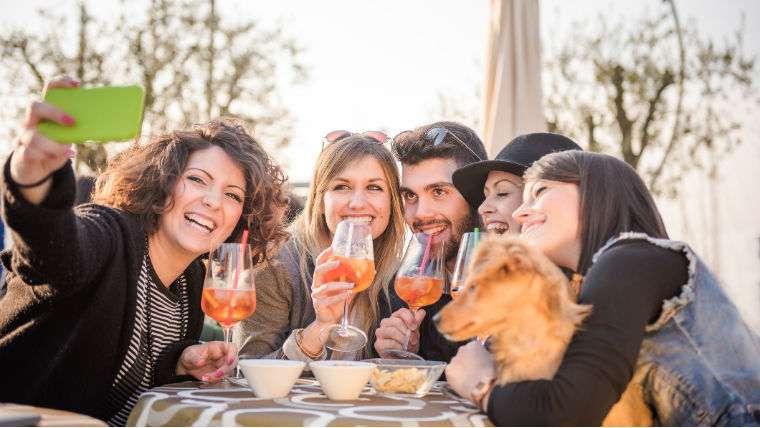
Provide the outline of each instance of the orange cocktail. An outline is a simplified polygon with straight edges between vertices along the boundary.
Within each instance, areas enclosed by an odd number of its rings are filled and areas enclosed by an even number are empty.
[[[222,289],[208,288],[204,288],[202,294],[201,305],[203,312],[224,326],[231,328],[237,322],[249,316],[255,311],[256,305],[256,296],[255,289],[236,289],[228,288]]]
[[[399,297],[407,303],[411,309],[416,310],[420,308],[437,302],[440,298],[443,292],[444,282],[443,278],[433,278],[422,276],[416,276],[412,277],[397,277],[395,280],[395,290]]]
[[[367,336],[365,332],[358,328],[349,324],[348,308],[351,294],[363,291],[371,285],[374,279],[375,273],[372,230],[368,223],[351,219],[347,219],[340,222],[335,229],[331,245],[332,254],[327,260],[331,262],[338,261],[337,266],[324,273],[320,281],[353,283],[354,287],[346,293],[340,290],[335,290],[335,295],[345,293],[346,297],[343,302],[343,315],[340,319],[340,324],[333,324],[322,328],[319,333],[320,340],[326,348],[341,352],[354,352],[367,344]]]
[[[337,281],[341,282],[356,283],[355,287],[350,292],[355,293],[360,292],[368,288],[374,279],[375,271],[374,260],[370,259],[361,259],[338,256],[332,256],[327,261],[339,261],[339,266],[325,274],[325,282],[330,282]]]

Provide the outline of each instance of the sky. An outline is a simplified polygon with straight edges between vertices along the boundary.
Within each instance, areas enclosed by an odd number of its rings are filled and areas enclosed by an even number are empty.
[[[482,82],[489,14],[489,0],[440,0],[434,1],[385,0],[381,2],[349,0],[320,1],[300,0],[281,2],[272,1],[218,0],[217,8],[223,17],[252,16],[263,26],[273,28],[282,24],[286,33],[299,41],[305,52],[301,58],[311,76],[304,85],[282,85],[279,95],[292,114],[294,138],[290,148],[276,155],[285,164],[293,181],[308,181],[323,136],[332,130],[345,129],[353,131],[380,130],[394,134],[439,119],[442,112],[440,101],[441,94],[456,103],[458,108],[479,114],[480,108],[476,95]],[[567,32],[573,24],[595,24],[598,12],[615,17],[622,15],[636,16],[643,10],[657,8],[661,0],[630,2],[611,2],[599,0],[540,0],[542,39]],[[724,2],[691,0],[677,2],[682,18],[693,17],[698,20],[700,30],[708,34],[725,35],[727,30],[738,27],[740,11],[747,13],[747,51],[760,53],[760,26],[752,25],[760,15],[760,2],[732,0]],[[76,1],[31,0],[23,2],[6,2],[0,25],[13,25],[33,19],[38,7],[76,12]],[[88,1],[91,13],[105,15],[112,10],[115,0]]]
[[[223,17],[251,16],[265,27],[273,28],[282,24],[287,34],[298,40],[305,51],[301,59],[309,70],[310,78],[304,85],[285,85],[278,93],[292,114],[293,140],[290,147],[275,154],[294,182],[308,181],[324,135],[333,130],[344,129],[352,131],[381,130],[392,135],[442,118],[441,95],[459,108],[477,115],[481,111],[476,96],[483,80],[489,12],[489,0],[386,0],[379,2],[359,0],[295,0],[289,1],[217,0],[217,8]],[[747,185],[760,182],[760,140],[760,110],[745,122],[744,143],[725,163],[717,184],[712,184],[700,173],[688,178],[682,201],[659,201],[671,237],[690,241],[728,285],[732,295],[760,330],[760,201],[756,191],[747,198]],[[683,24],[692,19],[700,33],[719,42],[731,36],[740,23],[741,13],[745,14],[745,54],[760,56],[760,2],[752,0],[679,0],[676,4]],[[540,0],[540,24],[542,39],[567,36],[574,25],[596,25],[599,13],[615,21],[621,16],[636,18],[644,11],[661,8],[661,0],[645,0],[633,2],[598,0]],[[0,18],[0,29],[22,25],[34,29],[36,9],[41,8],[76,14],[77,0],[35,0],[19,1],[1,0],[4,12]],[[117,0],[87,0],[93,14],[105,15],[112,11]],[[6,142],[4,153],[11,149]]]

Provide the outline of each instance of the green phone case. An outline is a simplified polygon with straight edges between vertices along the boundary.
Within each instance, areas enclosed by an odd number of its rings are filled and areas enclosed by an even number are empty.
[[[55,88],[47,90],[44,102],[57,106],[75,119],[75,124],[71,126],[64,126],[48,120],[42,120],[38,126],[39,131],[46,136],[60,143],[105,142],[126,140],[135,137],[140,129],[144,98],[143,88],[139,86],[75,88]]]

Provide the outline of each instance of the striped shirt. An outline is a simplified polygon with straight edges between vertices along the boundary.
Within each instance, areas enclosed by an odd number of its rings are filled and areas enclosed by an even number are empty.
[[[111,415],[107,422],[113,426],[124,426],[140,395],[152,387],[152,376],[158,356],[167,346],[184,340],[187,330],[189,314],[189,304],[184,273],[169,288],[165,287],[158,278],[151,263],[146,245],[146,250],[137,284],[137,303],[135,323],[127,352],[114,380],[111,391],[106,401],[106,412]]]

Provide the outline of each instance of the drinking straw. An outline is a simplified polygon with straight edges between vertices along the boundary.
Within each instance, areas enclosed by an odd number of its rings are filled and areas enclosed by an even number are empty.
[[[341,251],[342,254],[336,254],[338,257],[342,256],[348,258],[352,258],[350,257],[354,255],[351,253],[352,237],[354,226],[353,220],[344,220],[348,222],[348,235],[346,241],[346,248]],[[340,277],[340,282],[345,282],[345,274],[341,272]],[[348,290],[349,295],[351,292],[351,290]],[[343,270],[340,271],[343,272]]]
[[[243,234],[242,237],[238,262],[236,266],[236,270],[233,284],[233,288],[236,289],[241,265],[243,261],[245,250],[245,245],[247,241],[248,235],[248,230],[243,230]]]
[[[427,263],[430,250],[433,237],[432,235],[426,235],[429,237],[427,243],[423,256],[423,258],[421,264],[420,274],[425,277],[425,273],[426,263]]]
[[[236,269],[233,284],[233,289],[236,289],[239,275],[244,256],[245,250],[245,245],[247,241],[248,235],[248,230],[244,230],[243,232],[240,249],[238,261],[236,265]],[[232,325],[232,320],[233,310],[236,305],[236,299],[234,295],[233,295],[228,306],[227,321],[227,325]]]
[[[351,253],[352,239],[352,235],[354,227],[354,223],[350,220],[347,241],[347,247],[343,256],[347,257],[351,257],[353,254]]]
[[[474,238],[473,249],[477,247],[478,241],[479,232],[479,228],[475,227],[477,228],[474,228]]]

